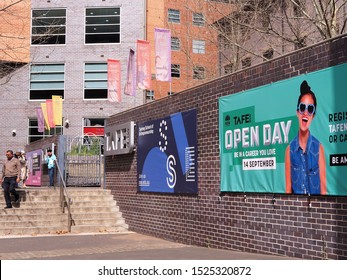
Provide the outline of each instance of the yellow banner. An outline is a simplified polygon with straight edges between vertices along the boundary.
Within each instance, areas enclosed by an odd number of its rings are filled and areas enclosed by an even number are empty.
[[[53,116],[54,124],[59,126],[62,125],[62,97],[60,96],[56,96],[52,95],[53,109]]]
[[[45,124],[45,128],[48,130],[50,130],[50,128],[48,120],[47,108],[46,103],[41,103],[41,106],[44,118]]]

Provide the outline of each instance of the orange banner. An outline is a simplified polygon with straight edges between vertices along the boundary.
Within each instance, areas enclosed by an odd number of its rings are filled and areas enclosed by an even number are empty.
[[[147,41],[141,40],[137,40],[137,86],[141,89],[151,89],[151,74],[150,49],[150,43]]]
[[[54,124],[57,125],[61,126],[62,124],[62,97],[60,96],[56,96],[52,95],[53,110],[53,114]]]
[[[55,127],[54,120],[53,103],[51,99],[47,99],[46,101],[46,105],[47,115],[49,125],[51,128]]]
[[[49,122],[48,121],[47,108],[46,103],[41,103],[40,106],[41,104],[42,111],[44,118],[45,128],[48,130],[50,130]]]
[[[121,65],[119,60],[109,59],[107,60],[108,64],[108,101],[113,102],[121,102]]]

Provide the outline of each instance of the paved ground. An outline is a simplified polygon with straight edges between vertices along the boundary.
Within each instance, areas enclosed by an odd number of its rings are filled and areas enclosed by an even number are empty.
[[[62,235],[15,237],[12,236],[0,237],[0,259],[3,260],[38,260],[48,259],[55,260],[287,260],[291,258],[269,255],[253,254],[226,250],[222,250],[185,245],[135,233],[130,232],[119,234],[94,234]]]

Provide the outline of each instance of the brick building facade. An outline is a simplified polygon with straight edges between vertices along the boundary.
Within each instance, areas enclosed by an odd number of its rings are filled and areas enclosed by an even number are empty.
[[[104,125],[110,115],[141,105],[145,101],[141,90],[136,97],[123,95],[122,103],[112,103],[107,100],[107,58],[121,59],[122,75],[122,90],[126,79],[127,60],[130,48],[135,49],[137,39],[145,38],[145,9],[143,0],[130,1],[115,0],[97,1],[88,0],[84,1],[45,1],[31,0],[31,6],[27,6],[26,15],[31,13],[31,17],[26,17],[26,26],[31,28],[31,36],[28,41],[30,46],[30,63],[16,70],[7,81],[7,76],[0,81],[0,98],[2,117],[0,128],[2,132],[0,147],[0,163],[5,157],[5,150],[10,149],[24,149],[25,145],[43,137],[60,134],[74,136],[84,135],[88,131],[95,131]],[[46,100],[51,98],[51,95],[62,95],[64,99],[63,104],[63,124],[68,118],[69,126],[61,126],[43,134],[38,133],[35,107]],[[93,34],[101,29],[98,38]],[[112,32],[112,36],[107,37],[107,32]],[[111,21],[113,28],[108,28]],[[103,136],[103,130],[99,136]]]
[[[217,38],[218,34],[215,28],[211,28],[212,23],[219,19],[224,15],[219,12],[222,10],[226,13],[231,10],[233,6],[222,1],[210,2],[202,0],[187,1],[183,0],[165,0],[161,1],[151,0],[147,0],[147,26],[146,31],[147,40],[152,43],[152,91],[156,100],[181,91],[205,82],[220,76],[218,65],[218,42]],[[155,78],[154,28],[165,28],[171,30],[171,69],[172,73],[171,83],[158,81]]]
[[[312,209],[308,208],[308,196],[277,194],[273,205],[273,194],[247,193],[245,201],[243,193],[227,193],[220,198],[220,165],[218,131],[218,98],[285,79],[347,62],[347,36],[344,35],[252,67],[217,79],[208,83],[189,89],[179,94],[112,116],[107,125],[121,124],[130,120],[139,123],[195,108],[198,116],[198,195],[173,195],[137,192],[137,180],[136,153],[106,157],[106,187],[111,190],[131,230],[169,240],[189,244],[257,253],[275,254],[306,259],[347,259],[347,197],[311,196]]]

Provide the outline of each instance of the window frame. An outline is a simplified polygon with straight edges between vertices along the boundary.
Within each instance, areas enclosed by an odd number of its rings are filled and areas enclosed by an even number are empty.
[[[32,101],[44,100],[48,99],[52,99],[52,95],[60,95],[64,100],[65,86],[65,63],[49,63],[45,64],[41,63],[34,63],[30,65],[29,76],[29,100]],[[44,70],[45,67],[49,67],[52,66],[62,66],[64,70],[46,71],[33,71],[34,66],[39,70]],[[33,86],[36,85],[43,85],[45,84],[50,85],[56,84],[54,85],[62,84],[62,88],[56,87],[57,88],[51,87],[46,87],[42,88],[39,86]],[[41,92],[46,94],[38,98],[34,98],[31,96]],[[63,75],[63,79],[58,79],[58,76],[62,74]],[[56,77],[53,79],[48,79],[49,76]],[[42,79],[38,79],[41,75]]]
[[[82,135],[84,136],[99,137],[103,137],[104,135],[104,131],[106,124],[106,119],[104,118],[90,117],[83,117],[82,122]],[[90,132],[86,132],[86,128],[100,128],[103,132],[99,134],[92,133]]]
[[[206,68],[202,66],[194,66],[193,69],[193,79],[196,80],[202,80],[206,79]]]
[[[84,40],[84,45],[114,44],[121,44],[121,7],[86,7],[85,10]],[[101,13],[103,10],[113,10],[118,13],[116,15],[106,14]],[[109,24],[98,22],[97,23],[97,19],[102,19],[104,17],[105,21],[109,21],[112,19],[113,23]],[[90,32],[91,29],[95,30],[97,28],[101,28],[100,32]],[[107,27],[112,27],[113,25],[117,30],[113,30]],[[114,37],[112,36],[115,35],[115,40],[113,41],[109,40]],[[96,15],[93,14],[97,11],[100,13]],[[88,24],[88,20],[90,21]]]
[[[174,78],[179,78],[181,77],[180,68],[180,64],[171,64],[171,77]]]
[[[247,57],[243,59],[242,58],[241,63],[242,69],[245,69],[252,66],[252,61],[251,57]]]
[[[181,10],[173,9],[168,9],[168,22],[171,23],[179,23],[181,22],[180,11]]]
[[[32,9],[31,14],[30,43],[32,46],[41,45],[66,45],[66,27],[67,29],[66,21],[67,17],[65,8],[56,8],[54,9]],[[56,25],[59,31],[63,23],[63,28],[64,32],[55,34],[54,29],[52,33],[47,33],[53,22],[45,25],[45,19],[48,23],[52,19],[58,19]],[[52,17],[34,16],[35,13],[41,12],[39,11],[49,13],[49,11],[54,12],[60,11],[64,11],[65,15]],[[51,41],[50,38],[54,38],[58,39],[58,42],[52,43],[52,39]],[[49,39],[44,44],[45,40],[40,39],[46,37]],[[38,38],[38,40],[33,40],[34,36]],[[37,24],[41,21],[42,25]],[[41,29],[41,32],[36,32]],[[61,38],[61,44],[60,42],[59,38]],[[34,30],[38,30],[36,31],[34,33]],[[36,24],[33,22],[36,21]]]
[[[234,64],[233,63],[229,63],[229,64],[224,65],[223,70],[224,68],[224,73],[225,75],[233,73],[234,68]]]
[[[145,96],[146,102],[154,101],[155,100],[154,91],[152,90],[145,90]]]
[[[193,40],[192,45],[192,49],[193,53],[198,54],[205,54],[206,52],[206,44],[205,40]]]
[[[27,143],[32,143],[41,139],[45,139],[51,137],[52,137],[55,135],[63,135],[64,129],[63,125],[59,126],[55,126],[54,128],[50,128],[50,130],[45,129],[43,133],[38,132],[38,121],[36,117],[31,118],[30,116],[28,119],[28,132]],[[32,133],[33,129],[37,133],[33,134]],[[35,138],[35,140],[31,140],[31,138]],[[33,121],[34,123],[34,124],[32,123]]]
[[[84,63],[83,76],[83,100],[107,100],[107,92],[108,90],[107,85],[108,77],[107,62],[86,62]],[[86,83],[92,84],[93,83],[105,83],[105,87],[89,87],[91,88],[86,87]],[[89,94],[93,95],[97,94],[97,91],[102,91],[103,97],[96,98],[95,96],[91,97],[86,97],[87,92],[85,91],[89,89]],[[101,65],[105,68],[103,69],[87,69],[87,67],[92,65]],[[106,77],[100,79],[98,78],[87,78],[88,74],[91,75],[100,76],[100,74],[105,76]]]
[[[181,42],[180,38],[176,37],[171,37],[171,50],[175,51],[179,51],[181,48]]]
[[[193,12],[192,19],[193,25],[196,26],[201,27],[205,25],[205,17],[203,13]]]

